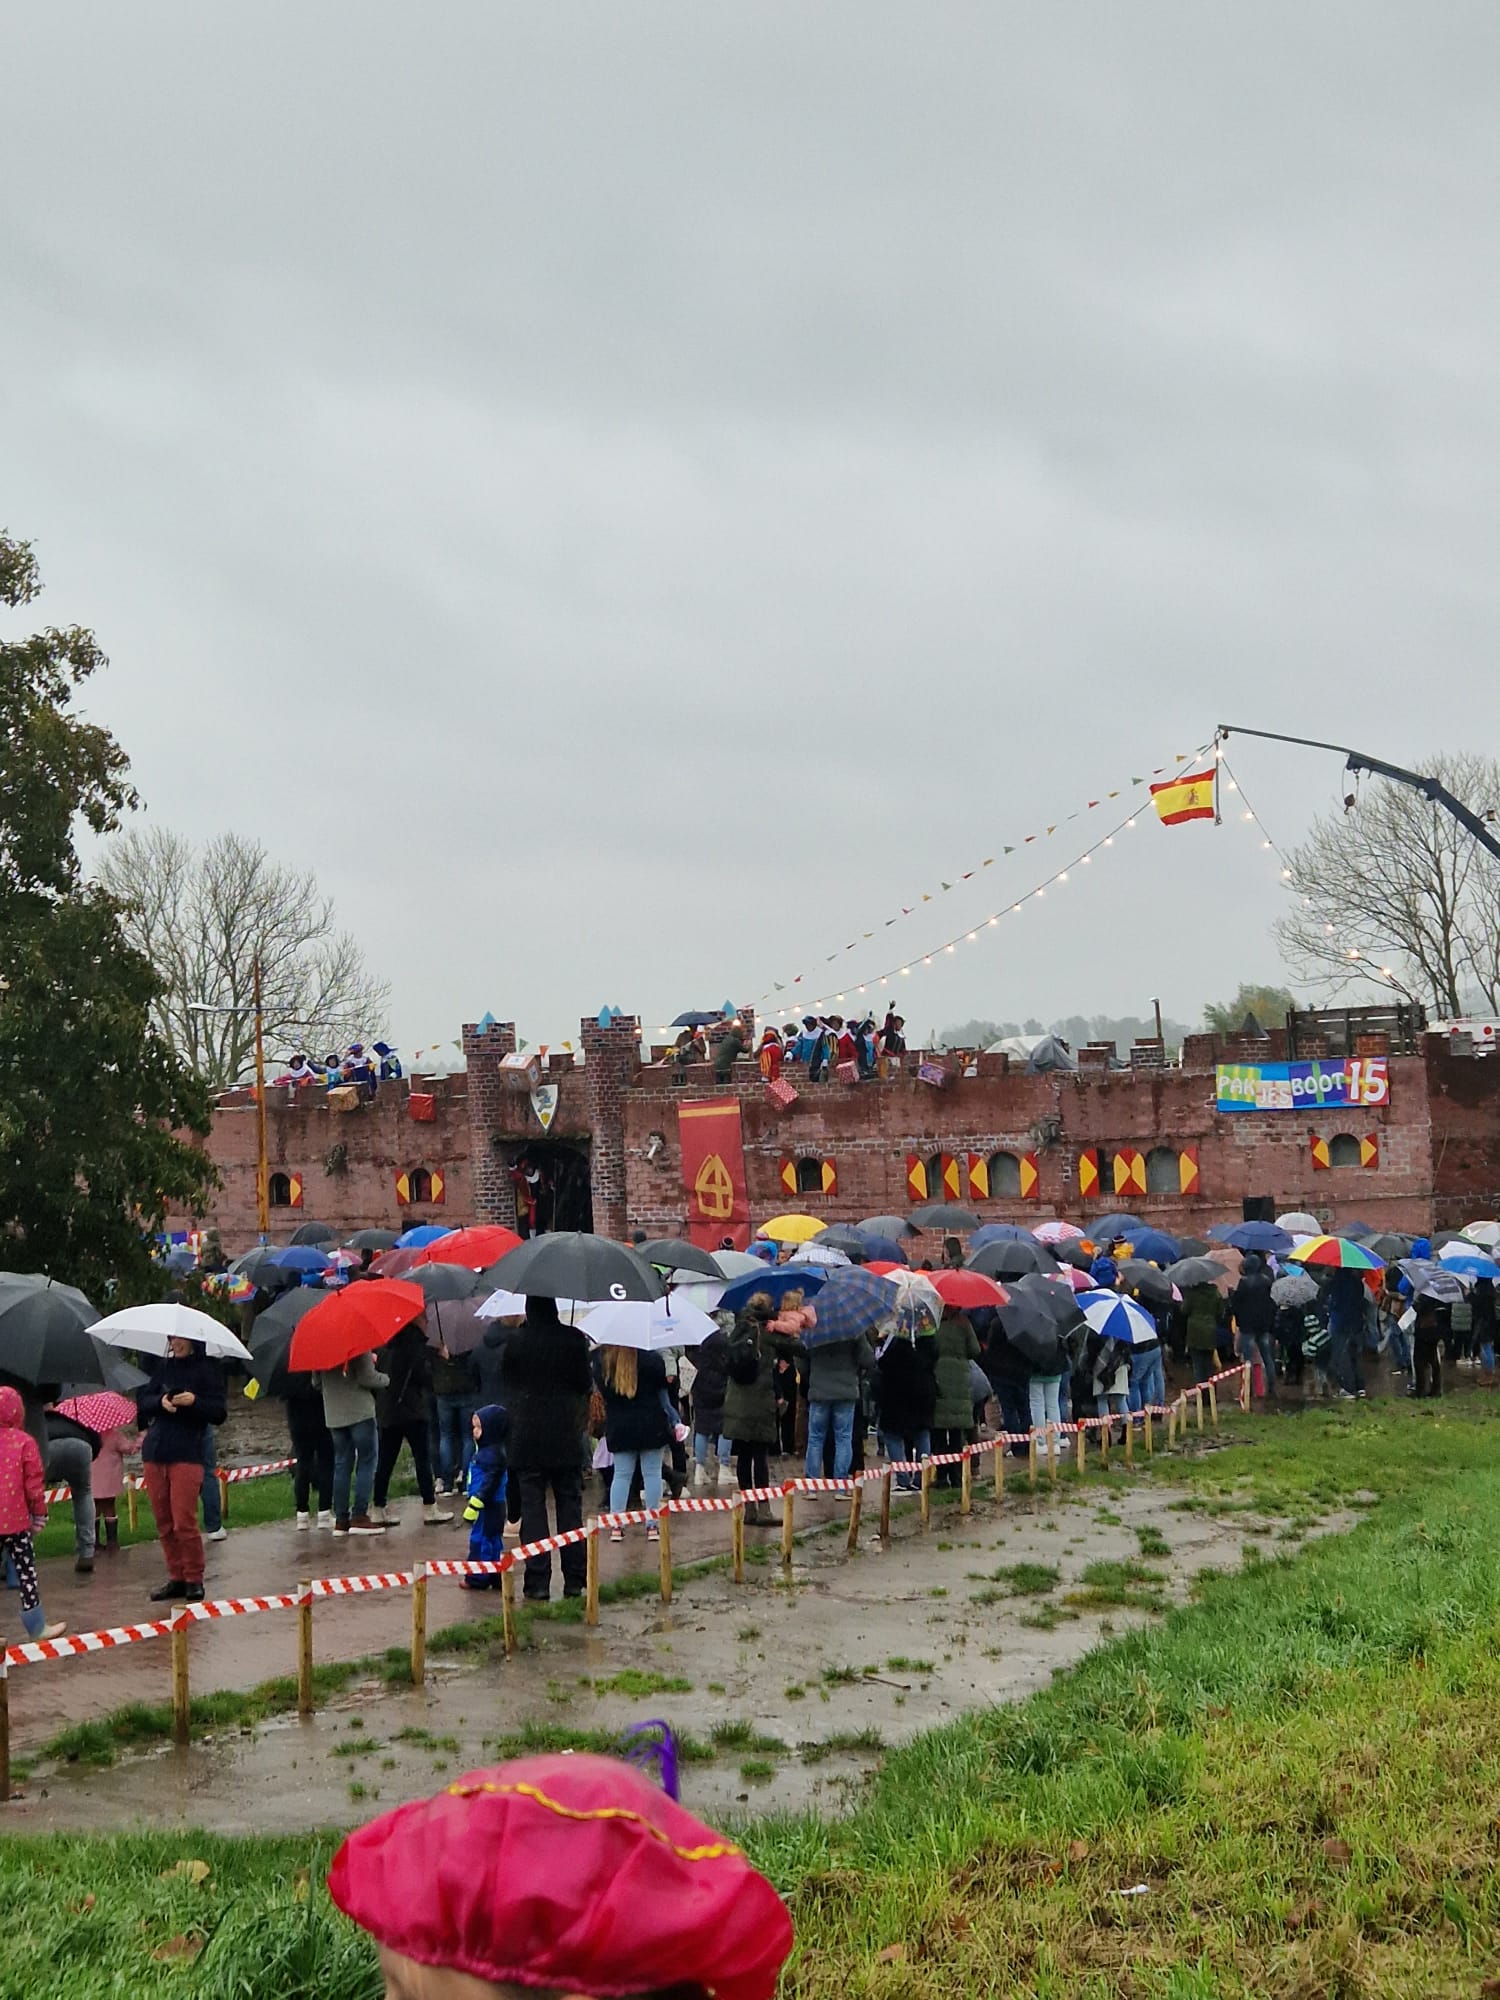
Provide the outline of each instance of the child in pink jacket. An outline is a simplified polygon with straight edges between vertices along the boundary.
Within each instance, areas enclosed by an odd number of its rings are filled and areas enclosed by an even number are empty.
[[[47,1525],[43,1464],[37,1444],[24,1427],[24,1406],[17,1390],[0,1386],[0,1565],[7,1561],[13,1566],[20,1589],[22,1625],[31,1640],[51,1640],[65,1630],[63,1622],[46,1623],[42,1605],[31,1534]]]

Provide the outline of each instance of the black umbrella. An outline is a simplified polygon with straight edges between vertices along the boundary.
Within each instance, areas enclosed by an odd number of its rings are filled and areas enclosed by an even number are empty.
[[[457,1265],[445,1264],[418,1265],[403,1273],[400,1282],[417,1285],[423,1292],[429,1303],[449,1302],[478,1297],[486,1297],[494,1288],[484,1276]]]
[[[1130,1213],[1106,1213],[1095,1218],[1086,1225],[1089,1238],[1097,1243],[1112,1241],[1127,1232],[1147,1226],[1141,1219]]]
[[[1051,1273],[1058,1269],[1057,1263],[1046,1246],[1035,1242],[1001,1241],[988,1244],[968,1258],[966,1266],[986,1276],[1001,1279],[1019,1278],[1029,1273]]]
[[[861,1233],[898,1239],[920,1233],[917,1224],[909,1217],[886,1215],[867,1218],[856,1225]]]
[[[1472,1248],[1476,1248],[1469,1239],[1465,1238],[1460,1230],[1443,1230],[1435,1233],[1429,1239],[1434,1254],[1445,1245],[1451,1243],[1460,1243]]]
[[[1176,1240],[1184,1258],[1202,1257],[1206,1255],[1210,1247],[1207,1239],[1190,1236],[1178,1236]]]
[[[981,1219],[975,1212],[955,1203],[938,1203],[912,1210],[911,1220],[920,1227],[965,1232],[979,1227]]]
[[[81,1290],[54,1282],[44,1275],[4,1272],[0,1274],[0,1371],[30,1383],[103,1384],[105,1377],[98,1349],[86,1332],[101,1316]]]
[[[322,1287],[300,1287],[276,1301],[256,1316],[246,1343],[254,1359],[255,1373],[262,1394],[284,1396],[288,1391],[286,1361],[293,1334],[301,1319],[330,1295]]]
[[[1012,1288],[1012,1296],[1030,1302],[1047,1317],[1061,1335],[1086,1322],[1070,1285],[1033,1273],[1017,1279]]]
[[[308,1221],[299,1226],[290,1239],[292,1245],[317,1247],[336,1242],[338,1233],[334,1228],[329,1225],[314,1221]]]
[[[1055,1260],[1068,1263],[1082,1270],[1089,1271],[1098,1252],[1087,1247],[1084,1240],[1074,1238],[1051,1242],[1047,1246]]]
[[[1411,1236],[1397,1232],[1382,1232],[1362,1238],[1366,1248],[1387,1262],[1393,1262],[1410,1256],[1415,1241]]]
[[[397,1232],[378,1228],[368,1228],[356,1232],[345,1240],[344,1247],[356,1251],[370,1250],[381,1251],[394,1248],[399,1240]]]
[[[1213,1284],[1222,1292],[1233,1275],[1228,1267],[1207,1256],[1196,1256],[1177,1261],[1166,1268],[1165,1276],[1184,1291],[1200,1284]]]
[[[679,1014],[669,1025],[679,1028],[693,1028],[715,1024],[726,1018],[721,1009],[710,1012],[689,1011]]]
[[[865,1262],[870,1258],[871,1252],[867,1235],[859,1230],[846,1225],[833,1225],[823,1231],[816,1240],[819,1246],[842,1251],[854,1261]]]
[[[550,1232],[527,1241],[501,1259],[484,1274],[489,1286],[522,1295],[593,1302],[627,1299],[650,1301],[663,1297],[663,1287],[648,1263],[636,1251],[598,1235],[580,1232]]]
[[[996,1309],[1001,1327],[1008,1343],[1034,1371],[1040,1374],[1063,1374],[1067,1365],[1057,1328],[1049,1316],[1033,1300],[1012,1294],[1009,1303]]]
[[[1172,1301],[1173,1283],[1159,1267],[1143,1260],[1126,1259],[1117,1266],[1122,1289],[1149,1305],[1169,1305]]]
[[[683,1238],[652,1239],[633,1247],[646,1263],[664,1270],[691,1271],[714,1281],[722,1281],[723,1273],[711,1254]]]

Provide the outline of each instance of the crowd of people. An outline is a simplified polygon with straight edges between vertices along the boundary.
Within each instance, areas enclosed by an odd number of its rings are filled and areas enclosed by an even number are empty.
[[[795,1066],[811,1084],[834,1078],[850,1083],[880,1076],[892,1060],[905,1054],[904,1018],[891,1009],[878,1027],[873,1015],[851,1020],[837,1014],[808,1014],[783,1026],[766,1025],[753,1049],[749,1029],[737,1015],[715,1023],[700,1021],[684,1025],[667,1059],[679,1073],[694,1063],[712,1063],[717,1081],[729,1082],[739,1059],[755,1056],[763,1080],[776,1084],[788,1066]]]

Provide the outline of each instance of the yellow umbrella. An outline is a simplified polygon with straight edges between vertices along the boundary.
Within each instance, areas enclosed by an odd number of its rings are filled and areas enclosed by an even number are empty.
[[[817,1218],[794,1213],[775,1217],[759,1226],[757,1233],[760,1237],[780,1243],[806,1243],[822,1233],[827,1225]]]

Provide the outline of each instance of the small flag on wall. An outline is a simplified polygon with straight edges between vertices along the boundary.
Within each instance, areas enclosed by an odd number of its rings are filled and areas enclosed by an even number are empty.
[[[1216,765],[1205,770],[1165,780],[1151,785],[1151,796],[1161,822],[1169,827],[1195,820],[1216,818]]]

